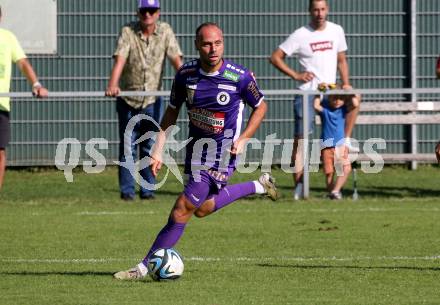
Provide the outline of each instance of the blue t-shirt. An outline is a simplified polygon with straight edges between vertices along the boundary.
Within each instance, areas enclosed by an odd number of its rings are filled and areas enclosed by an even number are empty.
[[[345,119],[347,110],[345,105],[341,107],[337,108],[331,108],[329,105],[328,97],[324,96],[322,103],[323,111],[320,113],[322,124],[321,140],[323,141],[322,147],[333,147],[342,145],[345,137]]]
[[[235,158],[231,158],[224,168],[220,163],[220,159],[225,157],[225,150],[230,148],[231,143],[239,137],[243,121],[243,111],[246,103],[253,109],[259,106],[263,99],[263,95],[260,90],[252,73],[247,69],[228,60],[224,60],[220,69],[214,73],[208,74],[201,69],[199,59],[185,63],[177,73],[175,77],[170,99],[170,107],[178,109],[185,103],[188,112],[189,122],[189,135],[192,139],[186,148],[185,173],[191,174],[191,165],[210,164],[210,168],[224,172],[235,167]]]

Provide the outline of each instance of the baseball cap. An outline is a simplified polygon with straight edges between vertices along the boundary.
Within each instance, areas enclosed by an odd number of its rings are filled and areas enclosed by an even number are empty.
[[[138,0],[138,8],[155,8],[159,9],[160,7],[160,5],[159,0]]]

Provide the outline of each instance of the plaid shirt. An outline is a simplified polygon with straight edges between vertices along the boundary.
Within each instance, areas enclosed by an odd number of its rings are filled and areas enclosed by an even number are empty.
[[[174,33],[170,25],[164,22],[157,21],[154,33],[150,37],[145,37],[142,33],[140,22],[136,21],[128,24],[123,27],[119,36],[114,56],[122,56],[126,61],[120,80],[120,87],[122,91],[151,91],[160,90],[162,82],[163,69],[165,62],[165,55],[170,59],[183,55],[177,41]],[[132,108],[144,108],[155,102],[156,97],[151,96],[149,97],[124,97],[124,99]]]

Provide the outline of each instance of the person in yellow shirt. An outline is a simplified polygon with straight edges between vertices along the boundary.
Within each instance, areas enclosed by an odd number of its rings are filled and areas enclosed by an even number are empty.
[[[26,77],[28,81],[32,84],[32,93],[37,97],[47,97],[48,93],[48,90],[42,86],[38,80],[37,76],[15,36],[13,33],[4,29],[0,28],[0,93],[8,93],[10,89],[12,62],[16,64],[20,70]],[[1,97],[0,100],[0,191],[2,186],[6,167],[6,148],[10,139],[10,123],[9,119],[10,107],[10,101],[9,97]],[[0,8],[0,22],[2,17],[1,6]]]

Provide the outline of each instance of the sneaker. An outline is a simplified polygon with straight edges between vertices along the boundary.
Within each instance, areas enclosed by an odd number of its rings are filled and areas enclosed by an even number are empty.
[[[127,201],[132,201],[134,200],[134,196],[129,194],[121,193],[120,198],[122,199],[120,200]]]
[[[276,201],[279,197],[275,184],[275,179],[268,173],[264,173],[258,178],[259,183],[263,186],[266,192],[266,194],[271,200]]]
[[[113,276],[115,279],[122,280],[140,280],[146,277],[147,274],[143,275],[142,274],[138,266],[135,267],[125,271],[121,271],[114,274]]]
[[[293,198],[296,202],[297,201],[304,198],[303,191],[303,183],[298,183],[295,188],[294,192],[293,193]]]
[[[154,194],[141,194],[140,197],[141,200],[154,200],[155,198]]]
[[[332,200],[340,200],[342,199],[342,195],[341,192],[332,192],[328,195],[328,199],[329,198]]]

